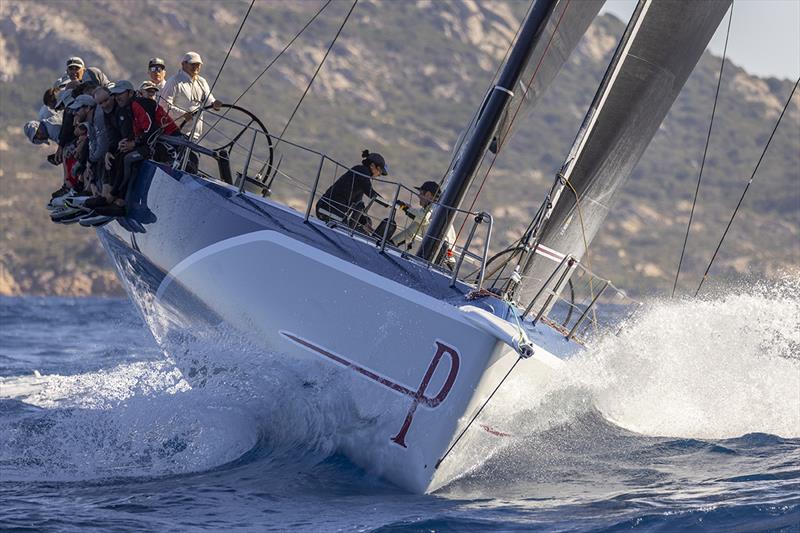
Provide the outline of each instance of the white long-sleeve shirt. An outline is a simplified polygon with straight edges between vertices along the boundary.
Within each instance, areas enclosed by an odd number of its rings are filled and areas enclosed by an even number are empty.
[[[216,101],[206,80],[201,75],[193,79],[184,71],[182,70],[166,80],[163,88],[160,92],[160,96],[166,102],[169,115],[180,125],[179,117],[188,111],[195,111],[204,103],[209,105]],[[203,123],[201,119],[195,128],[192,140],[196,141],[200,138],[203,128]],[[188,121],[181,131],[188,134],[192,131],[194,121]]]
[[[421,243],[424,236],[431,221],[432,215],[431,205],[425,208],[419,207],[420,208],[409,207],[402,212],[410,219],[409,224],[401,231],[392,237],[392,241],[402,248],[410,249],[416,244]],[[448,227],[444,239],[447,244],[448,248],[455,244],[456,236],[455,231],[451,223]]]

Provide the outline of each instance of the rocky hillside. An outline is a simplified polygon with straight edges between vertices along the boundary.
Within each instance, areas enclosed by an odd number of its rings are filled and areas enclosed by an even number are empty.
[[[59,183],[59,171],[44,161],[50,147],[33,147],[22,137],[21,124],[35,116],[44,90],[62,72],[65,58],[77,54],[115,78],[144,79],[147,57],[165,57],[173,73],[184,50],[197,50],[204,57],[204,76],[214,79],[249,2],[178,2],[169,0],[40,2],[5,0],[0,3],[0,259],[0,293],[109,294],[120,290],[93,233],[80,227],[51,225],[42,206]],[[384,153],[395,176],[411,184],[443,174],[456,138],[480,102],[525,9],[525,1],[393,1],[361,0],[286,135],[330,154],[340,161],[354,161],[363,147]],[[709,122],[720,58],[705,54],[640,164],[592,251],[592,266],[634,293],[669,291],[677,264]],[[476,206],[493,212],[499,221],[495,242],[498,247],[516,238],[535,210],[565,156],[624,24],[608,14],[594,23],[550,91],[524,123],[498,161]],[[686,262],[685,287],[695,286],[756,162],[792,85],[788,80],[757,78],[728,62]],[[716,276],[751,275],[769,277],[798,264],[800,256],[800,111],[795,101],[777,134],[713,271]],[[264,118],[271,130],[280,132],[351,4],[336,0],[240,102]],[[257,2],[214,92],[222,100],[233,101],[321,6],[322,1]]]

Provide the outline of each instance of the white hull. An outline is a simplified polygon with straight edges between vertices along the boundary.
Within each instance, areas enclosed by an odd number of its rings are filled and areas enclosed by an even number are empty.
[[[346,397],[341,404],[324,406],[333,415],[345,407],[356,410],[359,423],[343,432],[335,445],[354,462],[408,490],[419,493],[434,490],[464,471],[457,456],[478,432],[482,437],[494,433],[477,421],[438,470],[436,464],[517,359],[517,352],[501,340],[504,336],[478,324],[456,306],[467,303],[459,292],[452,303],[408,286],[425,278],[429,284],[448,287],[445,274],[408,267],[398,255],[379,258],[417,278],[406,285],[342,258],[341,246],[325,250],[302,241],[302,231],[334,241],[337,237],[328,227],[303,225],[301,216],[283,209],[270,218],[284,217],[280,231],[270,229],[242,232],[223,239],[206,238],[215,224],[246,225],[239,213],[217,207],[212,211],[201,203],[214,195],[190,182],[176,181],[156,168],[149,205],[159,221],[133,236],[114,223],[99,233],[132,297],[161,346],[172,356],[191,384],[198,385],[215,373],[246,367],[254,373],[268,372],[267,358],[278,358],[309,373],[309,379],[325,384],[325,376],[336,375]],[[511,380],[534,390],[543,385],[562,362],[550,352],[575,349],[546,327],[535,332],[535,355],[519,363]],[[200,339],[208,328],[225,330],[222,342],[232,345],[223,356],[216,352],[198,355],[189,338]],[[175,199],[185,197],[186,210],[197,209],[197,215],[175,209]],[[187,240],[202,238],[206,244],[187,246]],[[377,250],[362,245],[365,254],[379,254]]]
[[[374,422],[343,444],[345,454],[354,462],[415,493],[433,490],[449,480],[437,474],[453,470],[434,466],[473,412],[483,402],[517,358],[516,352],[495,337],[475,326],[456,308],[272,231],[262,231],[233,238],[198,252],[178,264],[162,282],[156,298],[169,300],[170,287],[177,283],[189,289],[236,331],[247,332],[249,339],[267,351],[300,360],[312,360],[335,371],[347,368],[353,373],[348,387],[360,418]],[[521,363],[544,381],[558,361],[538,348],[536,356]]]

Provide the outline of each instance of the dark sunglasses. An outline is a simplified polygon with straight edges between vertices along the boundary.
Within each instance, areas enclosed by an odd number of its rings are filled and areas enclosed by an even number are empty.
[[[151,66],[150,69],[151,72],[158,72],[166,69],[165,68],[164,66],[157,65],[155,66]]]

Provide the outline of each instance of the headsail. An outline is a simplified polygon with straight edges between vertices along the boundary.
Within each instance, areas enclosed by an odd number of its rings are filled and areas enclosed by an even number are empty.
[[[625,182],[642,155],[702,54],[729,6],[732,0],[640,0],[592,103],[554,186],[540,231],[535,237],[537,246],[581,258],[613,205],[615,194]],[[556,265],[551,256],[534,254],[522,270],[525,276],[519,295],[520,299],[528,299],[539,290]]]

